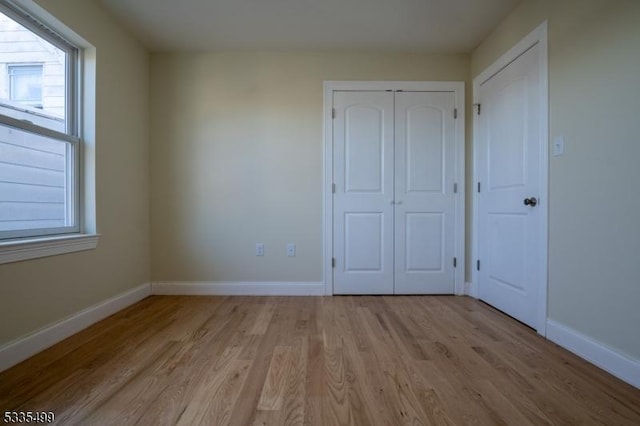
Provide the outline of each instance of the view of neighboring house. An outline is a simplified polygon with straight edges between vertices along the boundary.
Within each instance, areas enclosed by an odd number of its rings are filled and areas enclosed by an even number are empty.
[[[71,193],[64,174],[70,160],[68,145],[56,140],[34,135],[8,126],[0,126],[0,232],[20,229],[60,228],[68,221],[68,199]],[[65,81],[66,53],[22,26],[6,15],[0,13],[0,111],[5,115],[57,131],[65,131]]]
[[[23,107],[40,110],[47,115],[64,119],[65,103],[65,53],[8,17],[0,13],[0,102],[19,107]]]

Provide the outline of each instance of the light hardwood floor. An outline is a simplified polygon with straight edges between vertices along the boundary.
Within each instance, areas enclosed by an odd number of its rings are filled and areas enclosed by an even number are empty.
[[[462,297],[332,297],[321,298],[249,297],[168,297],[152,296],[0,374],[0,410],[54,411],[57,424],[99,425],[160,424],[208,425],[229,424],[237,425],[342,424],[373,425],[431,424],[438,425],[523,425],[568,424],[640,425],[640,391],[622,382],[542,338],[528,328],[480,302]]]

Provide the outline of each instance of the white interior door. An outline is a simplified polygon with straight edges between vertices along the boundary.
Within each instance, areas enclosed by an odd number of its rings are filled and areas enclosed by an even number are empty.
[[[454,118],[455,96],[454,92],[396,92],[395,100],[395,294],[452,294],[454,290],[455,197],[454,192],[455,168],[455,122]]]
[[[454,294],[455,200],[454,194],[456,134],[454,122],[455,92],[334,91],[333,96],[334,119],[333,124],[333,174],[335,189],[333,196],[333,255],[335,259],[333,278],[334,294]]]
[[[541,216],[543,212],[541,204],[547,202],[541,198],[542,145],[546,139],[546,134],[542,134],[541,89],[540,45],[536,44],[480,86],[477,95],[481,110],[477,123],[479,131],[477,151],[478,201],[478,289],[480,298],[524,323],[536,328],[539,303],[539,286],[545,278],[540,276],[540,262],[541,244],[545,244],[540,231]]]
[[[336,262],[334,272],[334,293],[339,294],[393,294],[393,235],[394,211],[393,207],[394,109],[393,92],[334,92],[334,104],[335,116],[333,130],[334,152],[334,257]]]

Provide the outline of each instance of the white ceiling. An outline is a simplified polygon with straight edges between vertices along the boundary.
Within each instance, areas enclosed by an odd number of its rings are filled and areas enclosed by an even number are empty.
[[[466,53],[476,47],[490,32],[521,0],[99,0],[103,5],[115,15],[153,51],[218,51],[222,50],[317,51],[382,51]]]

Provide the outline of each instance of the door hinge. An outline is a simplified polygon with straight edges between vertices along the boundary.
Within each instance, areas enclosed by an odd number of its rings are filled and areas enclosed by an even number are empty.
[[[332,108],[332,119],[335,119],[336,117],[336,112],[335,108]]]
[[[457,259],[455,256],[453,259],[453,267],[456,268],[457,266]]]
[[[334,256],[332,259],[332,268],[335,268],[336,264],[336,260]]]
[[[480,260],[477,260],[477,264],[476,266],[478,271],[480,271]]]
[[[458,192],[458,185],[459,184],[455,183],[453,185],[453,192],[456,193]]]
[[[481,115],[481,105],[480,103],[476,103],[472,105],[476,107],[477,107],[477,115]]]
[[[334,183],[332,183],[332,193],[336,193],[336,184]]]
[[[458,112],[457,108],[454,108],[453,113],[454,119],[457,119],[458,116]]]
[[[480,193],[481,191],[481,184],[479,181],[477,184],[477,192]]]

